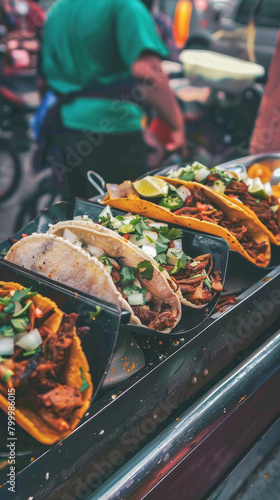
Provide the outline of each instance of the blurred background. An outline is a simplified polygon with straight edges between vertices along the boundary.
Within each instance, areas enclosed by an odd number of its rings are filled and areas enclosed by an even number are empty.
[[[163,66],[184,115],[189,148],[188,161],[198,160],[210,166],[246,155],[249,150],[250,139],[267,78],[276,43],[280,22],[280,0],[158,0],[155,11],[168,16],[176,49],[169,61],[164,61]],[[0,62],[1,66],[0,101],[0,241],[13,234],[28,222],[42,209],[60,199],[60,192],[53,179],[51,166],[54,160],[54,151],[48,151],[44,158],[40,157],[32,128],[33,118],[40,101],[40,80],[38,76],[38,62],[40,55],[40,42],[47,9],[53,4],[53,0],[30,1],[14,0],[1,0],[0,37]],[[168,140],[168,133],[158,119],[148,113],[144,125],[148,132],[150,152],[150,169],[161,166],[162,156],[158,153]],[[248,60],[248,66],[237,64]],[[226,59],[233,56],[236,60]]]

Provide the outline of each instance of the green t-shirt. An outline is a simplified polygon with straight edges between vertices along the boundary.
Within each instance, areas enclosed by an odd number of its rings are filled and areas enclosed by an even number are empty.
[[[144,51],[151,51],[163,58],[168,56],[168,52],[157,34],[151,15],[141,0],[60,0],[50,9],[44,32],[42,50],[42,69],[46,79],[51,88],[61,93],[81,91],[90,86],[94,89],[99,89],[126,81],[131,75],[130,70],[131,66]],[[141,126],[142,110],[137,104],[123,100],[87,97],[80,97],[62,107],[62,118],[64,125],[70,128],[97,131],[104,133],[116,133],[139,130]]]

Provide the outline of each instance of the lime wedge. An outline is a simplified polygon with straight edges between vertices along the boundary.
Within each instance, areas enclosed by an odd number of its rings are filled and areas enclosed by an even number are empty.
[[[150,176],[146,176],[146,177],[137,181],[133,183],[134,188],[138,193],[142,197],[146,198],[165,197],[168,193],[168,189],[169,185],[164,180]]]
[[[256,177],[256,178],[252,180],[251,184],[249,187],[248,192],[253,196],[260,199],[267,199],[268,195],[262,182],[260,178],[258,177]]]

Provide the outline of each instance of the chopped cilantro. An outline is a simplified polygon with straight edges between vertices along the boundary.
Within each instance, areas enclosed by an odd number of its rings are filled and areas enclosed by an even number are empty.
[[[160,265],[159,264],[158,268],[162,273],[164,270],[164,268]]]
[[[168,227],[164,226],[160,228],[160,234],[169,240],[169,241],[181,238],[183,236],[183,232],[181,229],[173,228],[169,229]]]
[[[101,312],[101,310],[102,310],[100,306],[97,305],[96,307],[96,311],[94,312],[89,312],[88,315],[89,313],[89,317],[91,320],[95,320]]]
[[[11,302],[6,306],[4,308],[4,312],[7,314],[13,314],[15,309],[15,303]]]
[[[99,221],[101,225],[109,228],[112,229],[113,225],[112,227],[111,217],[110,214],[105,215],[107,216],[102,216],[100,217],[99,215]]]
[[[140,274],[142,278],[147,280],[151,280],[153,276],[153,272],[154,270],[153,266],[151,262],[147,260],[144,261],[139,263],[137,267],[140,271]]]
[[[167,244],[165,243],[169,244],[170,242],[170,240],[169,239],[165,237],[160,233],[158,237],[158,238],[157,242],[158,240],[160,243]]]
[[[121,285],[122,289],[130,287],[128,288],[132,289],[135,279],[135,275],[138,271],[137,269],[132,267],[124,266],[121,270],[120,274],[124,277],[122,278],[121,282]]]
[[[179,179],[186,181],[192,181],[194,178],[194,170],[190,170],[186,171],[182,171],[179,175]]]
[[[155,258],[156,262],[158,262],[160,264],[166,265],[167,263],[167,257],[165,253],[161,253],[157,254]],[[159,267],[161,267],[160,265]]]
[[[32,296],[37,295],[37,292],[33,292],[31,290],[33,289],[29,288],[25,288],[20,291],[18,289],[13,296],[11,300],[12,300],[12,302],[24,300],[31,297]]]
[[[119,215],[115,217],[116,219],[120,221],[124,221],[126,219],[122,216]]]
[[[170,274],[174,274],[178,272],[182,269],[185,269],[187,260],[189,260],[189,259],[186,254],[182,251],[177,254],[177,256],[178,258],[174,267]]]
[[[6,296],[4,297],[0,297],[0,305],[2,305],[6,306],[10,303],[12,299],[11,297]]]
[[[82,367],[78,368],[80,369],[81,378],[82,380],[82,384],[79,390],[81,391],[79,392],[83,392],[90,387],[90,385],[86,379],[84,372]]]
[[[101,255],[98,259],[101,263],[107,267],[109,273],[111,274],[113,267],[112,263],[111,262],[105,254],[103,255]]]
[[[25,331],[26,330],[29,323],[29,319],[28,317],[24,317],[22,318],[12,319],[10,320],[12,325],[14,329],[17,333],[21,333]]]
[[[227,172],[226,171],[222,171],[216,168],[214,168],[214,172],[219,176],[226,186],[229,186],[233,178],[229,176]]]
[[[142,217],[142,220],[140,217],[140,220],[136,223],[135,228],[138,234],[142,234],[144,230],[150,230],[150,229]]]
[[[0,255],[1,255],[5,256],[7,253],[7,249],[4,248],[1,252]]]
[[[160,242],[159,241],[155,241],[156,250],[157,254],[164,253],[162,252],[167,252],[168,249],[168,245]]]

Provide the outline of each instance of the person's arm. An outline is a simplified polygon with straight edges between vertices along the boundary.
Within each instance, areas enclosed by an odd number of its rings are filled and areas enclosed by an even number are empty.
[[[141,56],[132,64],[132,75],[139,80],[143,88],[143,93],[145,98],[158,112],[162,118],[170,128],[172,132],[172,143],[166,146],[168,150],[181,150],[185,155],[187,151],[184,120],[174,94],[171,88],[167,77],[161,68],[161,60],[155,55],[145,53]]]

